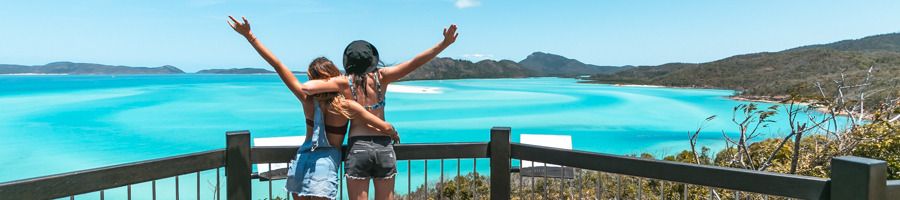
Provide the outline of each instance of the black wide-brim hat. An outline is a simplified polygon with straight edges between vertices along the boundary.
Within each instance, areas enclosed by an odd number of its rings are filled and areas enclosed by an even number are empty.
[[[357,40],[350,43],[345,49],[343,57],[343,61],[344,69],[347,74],[362,74],[375,71],[379,62],[379,55],[377,49],[369,42],[362,40]]]

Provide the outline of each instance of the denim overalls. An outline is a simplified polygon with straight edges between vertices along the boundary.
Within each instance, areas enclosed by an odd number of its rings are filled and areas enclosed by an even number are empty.
[[[313,133],[310,139],[306,140],[298,150],[295,160],[292,161],[288,169],[288,176],[285,188],[289,192],[298,194],[302,196],[324,197],[326,198],[335,199],[339,191],[338,186],[339,182],[338,169],[341,159],[340,147],[336,148],[331,146],[326,135],[324,117],[318,101],[314,101],[314,108],[315,106]]]

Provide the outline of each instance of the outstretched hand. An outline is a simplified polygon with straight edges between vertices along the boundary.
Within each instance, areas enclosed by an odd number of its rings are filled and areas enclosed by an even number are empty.
[[[244,17],[242,17],[243,23],[242,23],[231,16],[228,16],[230,20],[227,21],[230,26],[237,32],[243,36],[247,37],[248,39],[252,38],[252,35],[250,25],[248,20]]]
[[[448,45],[449,45],[455,42],[458,36],[457,29],[457,25],[453,24],[451,24],[450,27],[446,28],[444,28],[443,33],[444,38],[442,42],[443,44]]]

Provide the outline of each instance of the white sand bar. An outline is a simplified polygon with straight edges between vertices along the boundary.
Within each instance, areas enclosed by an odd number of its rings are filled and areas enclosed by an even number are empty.
[[[441,88],[437,87],[431,87],[413,86],[394,84],[393,84],[388,87],[388,92],[403,93],[408,93],[429,94],[438,94],[443,92]]]

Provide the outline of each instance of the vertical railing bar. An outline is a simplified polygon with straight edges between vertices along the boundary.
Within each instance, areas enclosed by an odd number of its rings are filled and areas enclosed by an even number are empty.
[[[598,172],[598,176],[597,183],[598,181],[597,190],[597,198],[595,199],[599,200],[602,199],[602,195],[604,190],[603,181],[604,175],[603,177],[603,172]]]
[[[104,200],[105,198],[104,190],[100,190],[100,200]]]
[[[473,180],[472,189],[473,199],[477,199],[478,198],[476,182],[480,182],[478,177],[477,166],[477,158],[473,158]]]
[[[735,198],[736,200],[740,200],[741,192],[742,191],[735,191]]]
[[[290,191],[289,191],[285,189],[286,195],[286,199],[293,199],[292,195],[291,195]],[[289,162],[285,162],[287,163],[283,163],[287,166],[288,170],[290,168],[290,164],[292,164]],[[340,172],[338,176],[342,178],[342,173],[341,174]],[[343,194],[339,192],[339,195],[341,195]],[[343,184],[339,182],[339,186],[341,184]],[[339,181],[341,180],[340,178]]]
[[[559,177],[560,183],[560,189],[559,194],[560,192],[560,198],[563,198],[564,196],[565,184],[563,183],[566,183],[565,176],[565,166],[561,165],[560,166],[560,179]]]
[[[200,171],[197,171],[196,174],[196,190],[197,200],[200,200],[200,186],[201,188],[200,181]]]
[[[520,158],[519,161],[519,192],[520,199],[524,199],[524,194],[523,190],[524,190],[523,172],[523,162]]]
[[[220,200],[221,195],[220,188],[220,169],[221,167],[217,168],[216,169],[216,184],[214,192],[216,196],[215,198],[216,200]]]
[[[534,196],[537,189],[536,186],[535,182],[536,178],[536,173],[534,172],[535,166],[534,161],[529,161],[531,166],[532,175],[531,176],[531,195]]]
[[[548,178],[547,163],[543,163],[543,167],[542,172],[543,177],[542,178],[544,182],[544,199],[549,199],[549,188],[548,184],[549,184]]]
[[[659,180],[660,196],[660,200],[665,200],[665,181],[661,180]]]
[[[639,177],[636,180],[638,186],[637,187],[637,197],[638,199],[642,199],[643,190],[643,186],[642,182],[643,178]]]
[[[585,199],[583,198],[582,185],[583,181],[582,181],[577,178],[579,174],[580,176],[581,174],[581,169],[578,169],[577,173],[573,174],[574,179],[576,182],[578,194],[578,199]]]
[[[460,175],[461,167],[461,159],[459,158],[457,158],[457,175],[455,176],[459,177],[461,174]]]
[[[461,164],[461,159],[459,158],[457,158],[457,173],[455,178],[453,179],[458,179],[460,178]],[[459,198],[457,191],[459,190],[454,190],[453,198]]]
[[[442,193],[444,186],[444,159],[440,159],[440,171],[441,169],[440,178],[440,190],[437,191],[438,197],[439,200],[442,200]]]
[[[71,195],[69,199],[71,200],[74,200],[74,194],[72,197]]]
[[[152,196],[152,200],[155,200],[156,198],[156,182],[154,179],[152,182],[151,180]]]
[[[412,185],[411,184],[411,160],[407,160],[407,164],[408,178],[408,187],[407,196],[411,196],[412,195],[411,190]]]
[[[427,160],[423,160],[424,164],[424,182],[423,184],[425,192],[424,190],[425,197],[423,198],[425,199],[429,199],[428,196],[428,189],[429,191],[428,182],[428,160],[426,159]]]
[[[131,194],[132,190],[131,185],[130,183],[128,186],[127,184],[127,200],[131,200]]]
[[[618,175],[617,173],[616,178],[616,183],[617,187],[616,194],[616,198],[614,199],[618,200],[621,199],[622,191],[622,180],[621,182],[622,175]]]
[[[683,186],[683,196],[682,200],[687,200],[688,198],[688,184],[683,184],[684,188]]]
[[[714,189],[711,187],[707,187],[709,190],[709,195],[708,199],[710,200],[713,200],[714,198]]]
[[[271,175],[269,179],[268,177],[268,196],[270,200],[273,199],[272,196],[272,182]],[[267,163],[268,168],[269,172],[270,173],[274,172],[273,171],[271,163]]]
[[[179,177],[177,174],[175,177],[175,200],[179,200]]]

